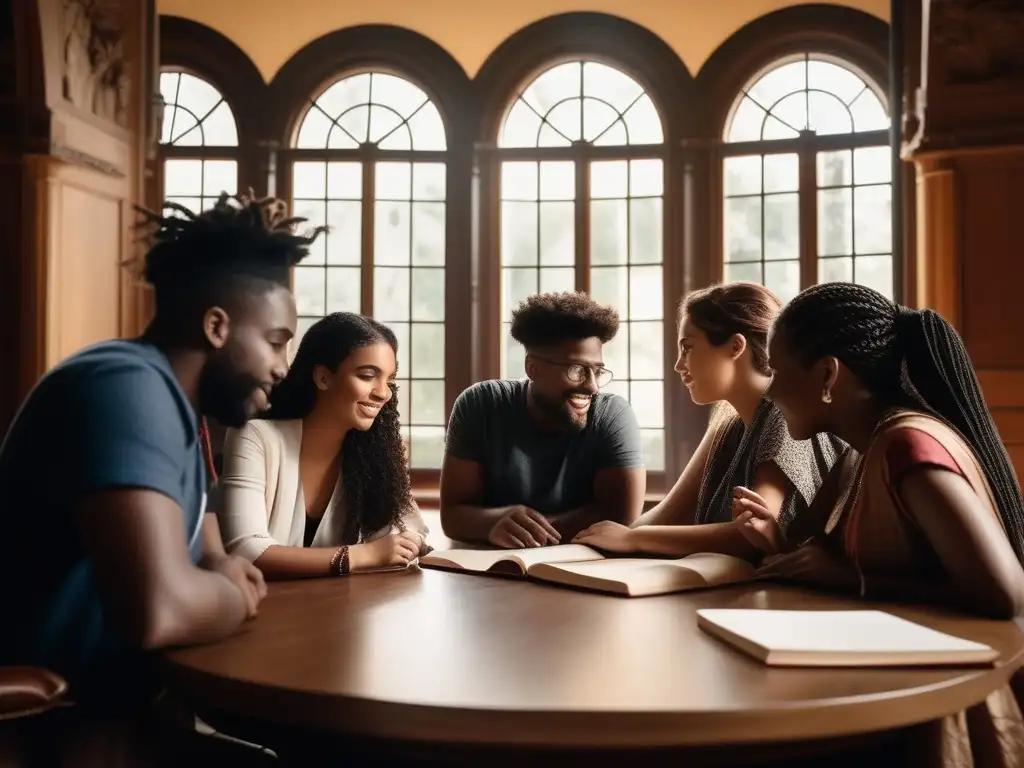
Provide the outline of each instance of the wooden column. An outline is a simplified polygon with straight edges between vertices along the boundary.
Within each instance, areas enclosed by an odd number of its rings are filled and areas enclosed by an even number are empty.
[[[121,265],[136,255],[133,205],[143,199],[146,148],[152,137],[150,101],[156,79],[151,56],[155,38],[153,1],[13,0],[10,25],[0,25],[0,47],[0,59],[13,60],[14,78],[0,84],[0,182],[14,201],[0,218],[2,236],[0,306],[5,327],[0,367],[0,436],[28,390],[51,365],[90,343],[137,333],[145,310],[140,291]]]
[[[1022,264],[1021,235],[1024,213],[1019,190],[1024,186],[1024,45],[1024,4],[989,0],[924,0],[917,17],[920,34],[920,68],[906,78],[918,87],[909,103],[902,155],[915,165],[917,190],[917,245],[910,296],[915,305],[934,308],[945,316],[962,334],[1003,438],[1019,472],[1024,470],[1024,320],[1020,317]]]

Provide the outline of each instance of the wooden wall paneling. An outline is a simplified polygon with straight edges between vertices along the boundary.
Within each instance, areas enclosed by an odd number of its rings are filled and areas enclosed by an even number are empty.
[[[1019,304],[1019,190],[1024,181],[1024,49],[1024,5],[973,0],[924,0],[919,17],[920,87],[902,152],[915,163],[919,188],[916,298],[920,306],[934,307],[951,321],[962,335],[1002,437],[1017,467],[1024,466],[1024,327],[1013,308]]]
[[[128,227],[131,205],[141,198],[149,93],[146,56],[151,46],[149,25],[156,18],[152,0],[142,3],[124,0],[95,3],[78,0],[18,0],[13,11],[17,91],[13,105],[7,93],[6,115],[13,117],[0,144],[6,176],[20,192],[18,219],[7,250],[3,301],[17,330],[15,360],[4,377],[3,430],[20,402],[39,376],[60,359],[89,343],[137,331],[138,294],[119,264],[132,254],[132,238]]]

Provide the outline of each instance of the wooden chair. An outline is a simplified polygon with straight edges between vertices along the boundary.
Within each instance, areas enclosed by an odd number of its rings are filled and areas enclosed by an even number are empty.
[[[39,715],[61,704],[67,689],[67,683],[58,675],[46,669],[33,667],[0,667],[0,721],[6,721]]]
[[[0,667],[0,764],[6,768],[33,768],[37,765],[53,762],[44,757],[41,764],[37,749],[33,746],[38,740],[42,716],[65,703],[67,684],[63,678],[47,669],[32,667]]]

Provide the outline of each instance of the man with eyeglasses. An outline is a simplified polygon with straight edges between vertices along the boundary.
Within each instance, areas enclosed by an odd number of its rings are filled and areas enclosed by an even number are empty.
[[[569,542],[578,532],[603,519],[629,524],[641,513],[646,481],[638,423],[629,403],[619,396],[599,391],[612,380],[612,372],[604,367],[602,348],[618,333],[619,317],[615,310],[598,304],[582,292],[535,294],[514,310],[510,335],[525,348],[525,380],[489,380],[469,387],[458,397],[450,417],[441,483],[441,521],[446,535],[458,541],[487,542],[503,548],[522,548]]]

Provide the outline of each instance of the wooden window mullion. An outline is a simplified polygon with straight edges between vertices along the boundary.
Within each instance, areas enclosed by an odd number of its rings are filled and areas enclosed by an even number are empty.
[[[813,132],[804,130],[801,134],[801,142],[798,154],[799,188],[800,268],[800,286],[802,290],[814,285],[818,282],[818,261],[817,188],[816,157]]]
[[[367,153],[362,163],[362,198],[361,247],[361,267],[360,271],[361,295],[361,314],[372,317],[374,314],[373,297],[374,241],[375,205],[375,180],[376,160],[372,153]]]
[[[590,221],[591,211],[589,187],[590,173],[590,160],[582,150],[577,156],[575,167],[575,184],[576,188],[575,217],[575,287],[577,291],[590,292]]]

